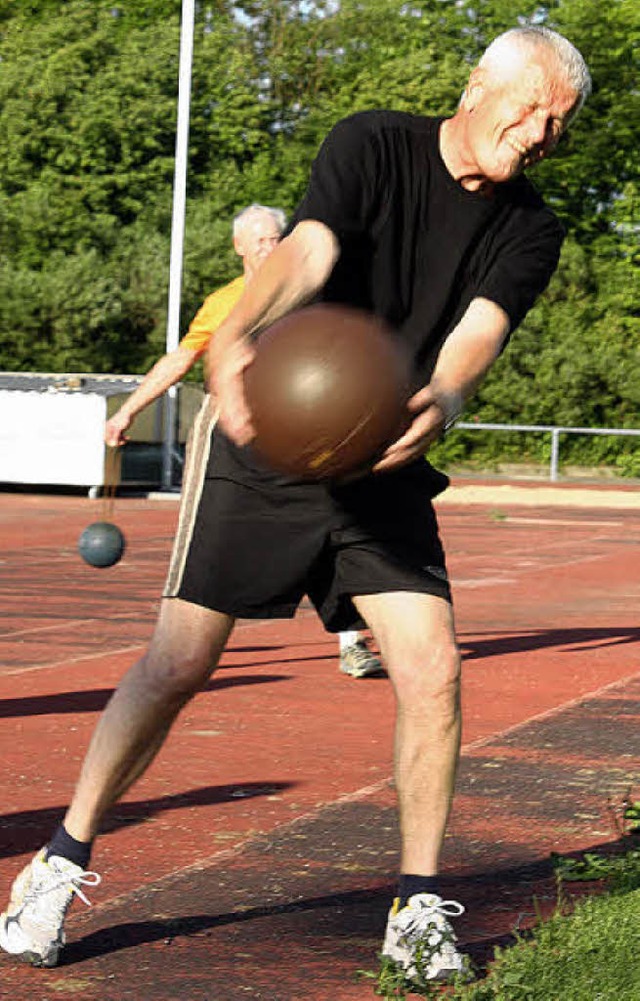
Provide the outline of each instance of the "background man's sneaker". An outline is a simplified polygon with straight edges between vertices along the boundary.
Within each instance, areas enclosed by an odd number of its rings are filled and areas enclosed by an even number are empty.
[[[59,952],[65,942],[63,926],[67,911],[75,894],[89,906],[89,901],[81,890],[82,885],[95,886],[101,881],[98,874],[86,871],[65,858],[54,856],[45,861],[46,849],[42,849],[17,877],[12,887],[10,901],[6,911],[0,917],[0,947],[8,953],[35,966],[51,967],[56,965]]]
[[[460,916],[465,908],[458,902],[451,900],[442,900],[438,895],[425,893],[412,896],[404,907],[399,908],[399,899],[395,900],[389,915],[382,955],[392,960],[404,973],[407,979],[420,984],[428,981],[449,979],[458,974],[466,975],[468,971],[467,962],[455,947],[456,938],[448,918]]]
[[[369,649],[364,639],[360,639],[343,649],[340,653],[340,671],[356,679],[363,678],[384,673],[384,669],[381,662]]]

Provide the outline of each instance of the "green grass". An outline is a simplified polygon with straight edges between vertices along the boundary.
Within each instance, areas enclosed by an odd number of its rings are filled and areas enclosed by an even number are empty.
[[[570,917],[557,914],[537,927],[530,941],[521,941],[509,949],[499,952],[488,976],[482,982],[459,989],[450,996],[458,1001],[638,1001],[640,994],[640,889],[627,894],[588,898],[578,903]]]
[[[447,988],[431,986],[412,992],[411,988],[385,960],[377,979],[375,993],[387,1001],[402,1001],[412,997],[445,998],[449,1001],[640,1001],[640,850],[633,850],[622,856],[610,858],[591,853],[581,859],[555,858],[559,890],[558,905],[553,916],[541,922],[525,937],[521,936],[511,948],[497,950],[486,977],[471,984],[459,984]],[[572,903],[570,913],[564,895],[564,885],[567,881],[602,879],[602,893]]]

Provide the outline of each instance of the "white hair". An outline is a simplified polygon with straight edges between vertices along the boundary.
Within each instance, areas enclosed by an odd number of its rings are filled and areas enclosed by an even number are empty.
[[[282,209],[253,203],[239,212],[233,219],[233,237],[237,236],[239,232],[253,215],[265,213],[269,215],[273,218],[280,234],[283,232],[287,224],[286,214]]]
[[[576,91],[578,98],[573,114],[577,114],[591,92],[591,77],[585,61],[578,49],[562,35],[546,27],[529,25],[510,29],[493,40],[482,56],[478,65],[500,72],[509,62],[514,53],[514,49],[530,49],[545,47],[553,52],[570,86]]]

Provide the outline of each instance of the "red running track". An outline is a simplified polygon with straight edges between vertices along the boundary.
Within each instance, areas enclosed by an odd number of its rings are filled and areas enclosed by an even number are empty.
[[[393,701],[386,678],[356,682],[337,673],[337,640],[324,632],[311,609],[303,607],[294,621],[240,623],[211,685],[187,707],[151,770],[111,815],[92,862],[104,876],[90,912],[73,911],[67,964],[54,971],[34,971],[2,960],[0,974],[12,999],[45,998],[81,991],[84,998],[231,1001],[242,997],[339,999],[372,997],[371,985],[357,981],[356,970],[374,964],[396,864],[397,842],[390,778]],[[465,656],[463,766],[445,857],[445,875],[472,901],[462,935],[479,957],[520,919],[532,877],[505,883],[505,873],[539,864],[550,851],[567,851],[615,841],[611,813],[638,775],[639,757],[632,735],[640,692],[637,553],[640,511],[607,506],[607,491],[593,491],[587,506],[473,505],[441,504],[440,517],[454,589],[459,636]],[[143,650],[151,632],[178,510],[174,502],[118,499],[115,518],[127,536],[128,550],[121,565],[98,571],[82,564],[74,548],[82,528],[101,515],[102,503],[75,497],[1,493],[0,747],[4,770],[0,800],[0,895],[4,900],[16,871],[47,838],[64,809],[97,716],[125,670]],[[486,887],[502,887],[500,906]]]

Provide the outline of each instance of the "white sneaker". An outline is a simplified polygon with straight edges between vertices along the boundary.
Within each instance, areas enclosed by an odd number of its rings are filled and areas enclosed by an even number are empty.
[[[10,901],[6,911],[0,916],[0,947],[8,953],[35,966],[50,967],[56,965],[59,952],[65,942],[63,926],[67,911],[75,894],[89,906],[89,901],[81,889],[82,885],[97,886],[102,879],[97,873],[86,871],[63,857],[53,856],[45,861],[46,849],[42,849],[17,877],[12,886]]]
[[[381,661],[371,652],[364,639],[360,639],[341,650],[339,668],[341,672],[357,679],[380,674],[384,671]]]
[[[412,896],[404,907],[399,908],[399,898],[396,898],[389,914],[382,955],[390,959],[403,971],[406,978],[421,984],[428,981],[447,979],[455,975],[468,973],[467,962],[455,947],[456,938],[448,918],[460,916],[465,908],[458,902],[451,900],[443,900],[435,894],[421,893]]]

